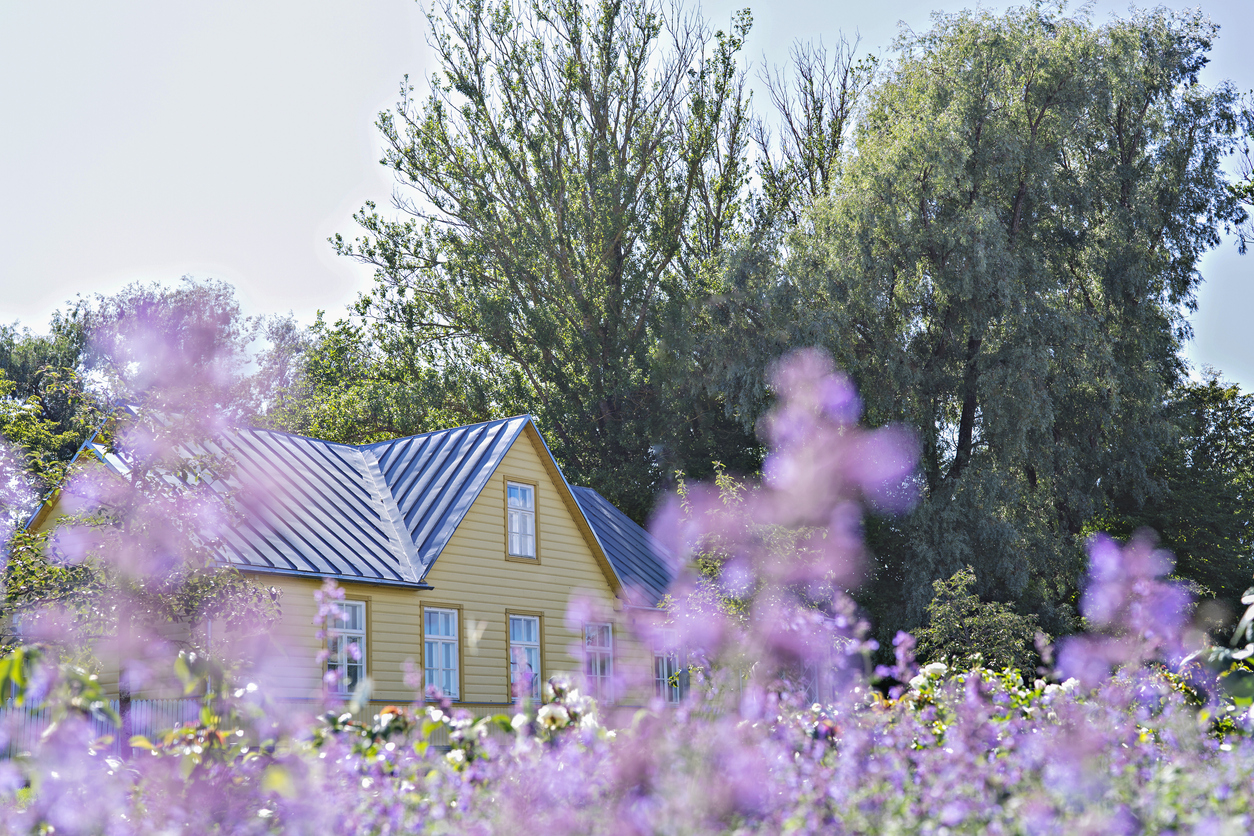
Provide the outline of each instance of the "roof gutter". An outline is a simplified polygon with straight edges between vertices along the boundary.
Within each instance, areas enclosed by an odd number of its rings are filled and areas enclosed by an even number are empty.
[[[232,562],[227,564],[242,572],[248,572],[258,574],[280,575],[287,577],[318,578],[334,580],[338,582],[359,583],[370,585],[395,587],[412,589],[420,591],[435,589],[432,585],[423,582],[419,582],[348,576],[304,570],[289,570],[267,567],[260,567]]]

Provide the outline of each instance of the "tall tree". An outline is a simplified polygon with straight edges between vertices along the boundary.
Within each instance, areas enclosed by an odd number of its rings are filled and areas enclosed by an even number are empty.
[[[793,227],[800,222],[804,211],[816,200],[827,197],[840,178],[846,147],[867,92],[876,80],[879,59],[873,55],[858,56],[859,38],[851,41],[842,35],[831,51],[821,43],[797,43],[791,50],[791,66],[765,69],[761,75],[773,108],[773,121],[759,116],[753,122],[752,135],[757,151],[757,170],[760,180],[761,209],[767,222],[781,222]]]
[[[1180,385],[1169,400],[1169,412],[1177,429],[1178,439],[1153,466],[1152,474],[1158,480],[1158,489],[1140,497],[1125,492],[1112,495],[1107,509],[1090,526],[1127,539],[1141,528],[1150,528],[1161,537],[1162,545],[1176,556],[1176,574],[1200,585],[1204,595],[1214,595],[1233,615],[1241,613],[1240,597],[1254,582],[1254,396],[1225,381],[1212,371],[1203,380]]]
[[[730,400],[752,415],[764,361],[789,344],[820,342],[857,378],[871,422],[905,422],[919,432],[923,453],[917,486],[923,499],[908,517],[870,527],[881,565],[868,598],[884,627],[919,624],[934,581],[972,565],[981,596],[1037,610],[1050,633],[1065,630],[1083,559],[1079,547],[1086,525],[1115,489],[1143,497],[1156,487],[1150,468],[1173,437],[1163,405],[1182,368],[1177,351],[1190,330],[1182,314],[1194,306],[1200,255],[1218,243],[1220,231],[1245,219],[1219,163],[1234,148],[1238,104],[1230,84],[1209,90],[1197,80],[1216,29],[1198,13],[1147,12],[1099,27],[1037,5],[998,16],[983,12],[938,17],[932,31],[905,39],[895,66],[873,90],[840,180],[789,238],[778,260],[751,253],[728,263],[729,327],[705,350],[746,358],[724,378]]]
[[[493,412],[533,412],[546,430],[568,474],[601,490],[640,519],[674,453],[712,421],[747,439],[719,410],[690,404],[677,416],[654,375],[653,350],[665,327],[683,327],[682,311],[702,270],[715,258],[741,214],[747,167],[748,114],[736,57],[751,21],[746,11],[737,15],[731,33],[711,33],[700,19],[653,0],[536,0],[532,3],[444,0],[428,14],[439,71],[425,100],[415,99],[407,82],[396,110],[382,114],[378,123],[387,145],[383,161],[403,185],[393,201],[403,218],[390,220],[370,204],[355,217],[367,233],[352,243],[336,236],[336,250],[376,267],[376,286],[357,306],[361,316],[378,327],[371,340],[396,364],[406,364],[409,381],[446,377],[454,394],[468,387],[484,393]]]
[[[28,515],[35,503],[63,479],[67,465],[90,434],[98,428],[105,412],[103,402],[86,384],[84,362],[89,324],[93,308],[90,301],[79,298],[66,309],[53,312],[48,333],[43,335],[13,326],[0,326],[0,439],[14,446],[24,460],[23,468],[33,481],[27,501],[10,510],[20,516]]]

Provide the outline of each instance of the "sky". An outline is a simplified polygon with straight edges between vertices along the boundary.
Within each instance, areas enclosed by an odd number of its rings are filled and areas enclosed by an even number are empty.
[[[420,6],[410,0],[219,0],[197,3],[162,0],[0,1],[0,321],[45,330],[50,313],[78,294],[112,293],[131,281],[175,283],[183,274],[229,281],[249,314],[290,313],[309,323],[320,308],[333,318],[372,284],[369,269],[334,254],[326,240],[331,234],[355,235],[352,214],[368,199],[386,207],[395,184],[378,162],[382,145],[373,123],[379,111],[391,107],[406,73],[421,91],[433,68]],[[726,26],[734,10],[749,5],[756,20],[745,49],[755,66],[783,63],[796,41],[860,35],[863,50],[886,55],[901,26],[924,32],[934,11],[974,7],[975,2],[901,0],[889,3],[806,0],[759,2],[707,0],[701,9],[714,26]],[[1254,341],[1247,336],[1254,297],[1249,261],[1229,242],[1205,258],[1189,357],[1195,367],[1213,366],[1247,390],[1254,390]],[[1211,0],[1203,8],[1222,29],[1203,81],[1230,79],[1243,91],[1254,89],[1254,58],[1240,33],[1254,31],[1254,1]],[[1090,3],[1094,21],[1128,11],[1127,3]],[[1014,3],[982,2],[982,7],[999,12]],[[1198,4],[1165,0],[1167,8],[1193,8]]]

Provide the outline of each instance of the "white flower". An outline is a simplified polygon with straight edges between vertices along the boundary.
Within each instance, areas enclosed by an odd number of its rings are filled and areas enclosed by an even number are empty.
[[[511,721],[511,725],[515,731],[519,731],[528,724],[528,719],[526,715],[522,713],[519,713],[514,715]]]
[[[445,757],[448,762],[454,766],[458,766],[466,762],[466,756],[464,751],[460,749],[455,749],[448,752]]]
[[[564,701],[569,710],[581,715],[591,714],[595,712],[595,701],[590,697],[582,695],[576,690],[572,690]]]
[[[927,665],[922,668],[922,673],[927,676],[933,678],[938,678],[942,677],[947,673],[948,669],[947,664],[940,662],[935,662]]]
[[[1079,686],[1079,682],[1076,678],[1072,677],[1063,682],[1060,687],[1062,691],[1067,692],[1073,691]]]
[[[570,723],[570,717],[565,707],[554,703],[550,703],[541,707],[537,713],[537,720],[542,726],[552,729],[559,729],[564,727]]]
[[[918,674],[909,681],[910,687],[915,690],[919,690],[928,682],[928,678],[923,674]]]

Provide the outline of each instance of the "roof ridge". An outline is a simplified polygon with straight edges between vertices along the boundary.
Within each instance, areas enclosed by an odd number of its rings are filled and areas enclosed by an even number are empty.
[[[458,430],[469,430],[495,424],[505,424],[511,421],[521,418],[533,420],[531,413],[520,413],[511,416],[433,430],[421,433],[357,445],[349,445],[361,449],[365,449],[384,445],[388,445],[403,441],[414,439],[426,438],[438,435],[451,433]]]
[[[385,518],[390,527],[390,534],[400,552],[402,567],[407,568],[406,580],[419,581],[424,573],[420,555],[406,526],[398,504],[382,473],[377,455],[373,451],[363,447],[357,447],[353,449],[362,460],[364,481],[385,513]]]

